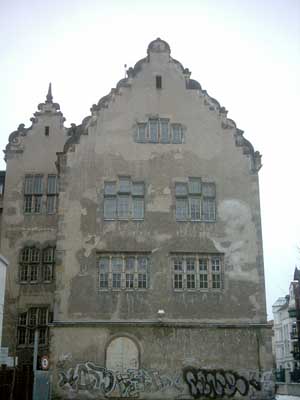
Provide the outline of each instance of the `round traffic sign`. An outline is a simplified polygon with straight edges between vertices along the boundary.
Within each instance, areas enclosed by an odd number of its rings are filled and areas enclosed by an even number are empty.
[[[47,370],[49,366],[49,360],[48,356],[44,355],[41,359],[41,366],[43,370]]]

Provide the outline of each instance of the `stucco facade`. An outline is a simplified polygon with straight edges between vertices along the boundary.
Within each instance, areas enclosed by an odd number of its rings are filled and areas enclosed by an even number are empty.
[[[13,133],[6,151],[7,165],[1,250],[10,263],[7,308],[6,340],[13,336],[25,347],[29,316],[23,316],[23,325],[18,322],[19,336],[15,335],[17,315],[27,308],[41,309],[47,304],[47,321],[51,324],[49,356],[53,377],[53,393],[56,398],[76,398],[137,397],[145,399],[204,398],[204,396],[266,399],[271,398],[273,389],[271,375],[272,362],[270,330],[266,322],[266,313],[258,174],[261,164],[260,157],[217,101],[211,98],[198,82],[190,79],[190,72],[170,56],[170,46],[158,38],[148,46],[147,57],[137,62],[111,92],[92,107],[90,116],[84,119],[81,125],[65,129],[62,116],[49,93],[31,128]],[[29,276],[36,278],[34,269],[26,257],[32,252],[22,254],[22,249],[39,247],[42,258],[45,249],[56,247],[53,280],[37,279],[34,286]],[[33,193],[29,187],[36,185],[42,191],[39,175],[55,175],[59,176],[58,206],[57,213],[47,213],[52,206],[51,192]],[[50,264],[43,259],[39,265],[47,270]],[[41,318],[42,311],[36,311],[35,319]],[[18,343],[13,344],[18,352],[22,346]],[[38,207],[39,215],[30,211]]]

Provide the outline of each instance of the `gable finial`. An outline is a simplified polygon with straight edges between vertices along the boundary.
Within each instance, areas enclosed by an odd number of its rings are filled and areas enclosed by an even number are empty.
[[[52,103],[53,99],[52,93],[52,89],[51,82],[49,84],[48,92],[46,98],[46,103]]]

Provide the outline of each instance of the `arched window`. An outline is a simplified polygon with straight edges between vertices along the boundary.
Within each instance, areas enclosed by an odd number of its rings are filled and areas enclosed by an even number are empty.
[[[115,371],[122,373],[126,372],[129,369],[139,369],[139,350],[135,342],[128,337],[124,336],[122,337],[118,337],[112,340],[109,344],[106,351],[106,368],[110,370]]]

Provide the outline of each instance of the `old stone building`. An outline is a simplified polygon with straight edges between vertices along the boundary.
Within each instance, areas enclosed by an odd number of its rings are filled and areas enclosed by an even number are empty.
[[[58,398],[95,398],[188,399],[205,397],[267,399],[272,397],[270,329],[266,322],[266,312],[258,178],[262,158],[231,119],[227,119],[227,111],[192,79],[190,71],[170,56],[170,46],[158,38],[149,44],[146,57],[137,62],[111,92],[91,108],[91,114],[78,126],[64,127],[64,119],[58,104],[54,103],[50,86],[45,103],[40,104],[29,129],[22,125],[10,135],[5,154],[7,164],[3,210],[1,252],[9,262],[3,340],[21,363],[31,362],[34,331],[39,328],[39,355],[50,355],[50,369],[53,373],[53,397]]]

